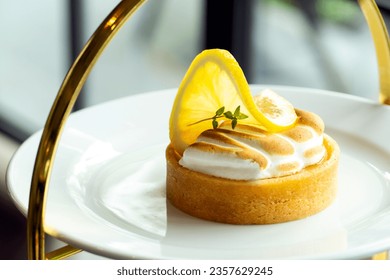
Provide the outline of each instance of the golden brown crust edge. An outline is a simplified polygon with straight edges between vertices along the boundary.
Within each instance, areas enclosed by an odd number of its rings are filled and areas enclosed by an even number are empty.
[[[339,154],[339,148],[336,142],[328,135],[324,135],[324,142],[327,152],[327,156],[321,163],[306,168],[297,174],[276,178],[248,181],[238,181],[215,177],[190,170],[181,166],[178,162],[180,157],[170,144],[166,149],[167,171],[166,186],[167,198],[169,202],[182,211],[193,216],[211,221],[234,224],[270,224],[290,221],[304,218],[317,213],[325,209],[333,202],[337,192],[337,181]]]

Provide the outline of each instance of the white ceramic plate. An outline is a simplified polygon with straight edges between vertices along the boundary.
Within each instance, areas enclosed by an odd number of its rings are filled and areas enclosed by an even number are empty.
[[[175,90],[167,90],[137,95],[91,107],[71,115],[65,129],[56,158],[50,184],[45,225],[49,234],[72,245],[102,256],[125,259],[137,258],[146,259],[355,259],[368,257],[373,254],[390,248],[390,145],[390,108],[359,98],[337,93],[310,89],[273,86],[271,87],[290,100],[296,107],[313,111],[322,116],[326,124],[326,132],[334,137],[341,147],[339,190],[336,202],[323,212],[302,220],[274,225],[240,226],[213,223],[188,216],[166,203],[164,191],[165,187],[165,148],[168,143],[168,121]],[[27,213],[31,175],[40,136],[39,132],[28,139],[15,154],[9,166],[7,178],[10,192],[16,204],[23,213]],[[253,86],[254,92],[261,86]]]

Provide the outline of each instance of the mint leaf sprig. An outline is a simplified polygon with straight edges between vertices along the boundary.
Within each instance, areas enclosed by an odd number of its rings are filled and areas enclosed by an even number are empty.
[[[235,128],[238,122],[238,120],[240,120],[248,118],[248,116],[240,112],[240,104],[235,110],[233,114],[230,110],[225,112],[225,106],[222,107],[218,109],[213,117],[203,119],[191,124],[189,124],[189,126],[193,125],[206,121],[211,120],[213,128],[215,129],[217,128],[219,124],[217,120],[217,119],[222,118],[230,119],[231,121],[232,129],[236,129]]]

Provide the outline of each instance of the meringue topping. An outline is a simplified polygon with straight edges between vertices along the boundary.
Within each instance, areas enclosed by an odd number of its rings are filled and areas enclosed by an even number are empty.
[[[179,163],[189,169],[214,176],[236,180],[253,180],[284,176],[296,173],[307,166],[319,163],[326,153],[323,143],[324,124],[321,118],[313,113],[296,109],[299,120],[293,128],[279,133],[269,133],[258,127],[239,123],[233,131],[229,122],[224,122],[216,129],[212,129],[202,132],[196,141],[186,149]]]

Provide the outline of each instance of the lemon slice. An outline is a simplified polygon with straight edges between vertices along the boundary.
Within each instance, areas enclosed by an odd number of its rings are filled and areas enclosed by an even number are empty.
[[[265,89],[258,94],[254,98],[255,103],[260,114],[256,115],[258,121],[264,126],[266,130],[273,132],[278,132],[290,128],[296,123],[297,117],[294,106],[288,101],[284,98],[273,91],[269,89]]]
[[[186,148],[195,141],[201,132],[213,128],[212,121],[200,121],[213,117],[219,108],[224,107],[228,110],[233,111],[240,105],[240,112],[248,116],[244,121],[249,124],[261,125],[264,129],[272,131],[277,131],[289,126],[289,120],[286,125],[282,123],[287,117],[282,118],[275,112],[279,111],[272,106],[281,107],[281,110],[289,106],[284,106],[285,103],[276,98],[269,98],[265,96],[263,101],[259,100],[255,103],[245,76],[241,68],[235,59],[228,51],[220,49],[210,49],[202,52],[194,58],[180,85],[172,108],[169,125],[169,134],[172,145],[179,154],[182,154]],[[266,101],[270,99],[270,104]]]
[[[171,113],[170,120],[170,137],[171,143],[178,153],[182,154],[185,148],[196,140],[200,133],[208,129],[212,128],[212,122],[208,121],[197,123],[200,120],[214,116],[217,110],[224,106],[228,110],[234,110],[237,106],[241,105],[241,112],[248,115],[248,111],[244,108],[243,100],[248,99],[254,104],[250,89],[242,70],[235,59],[228,51],[220,49],[211,49],[204,51],[197,55],[191,64],[181,83],[176,96]]]

